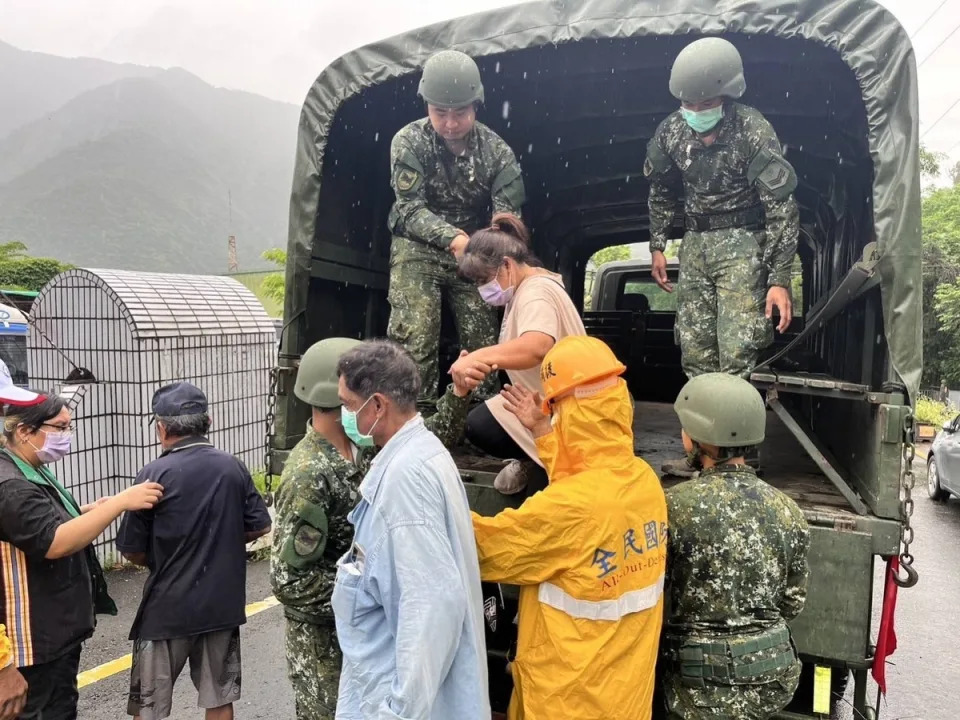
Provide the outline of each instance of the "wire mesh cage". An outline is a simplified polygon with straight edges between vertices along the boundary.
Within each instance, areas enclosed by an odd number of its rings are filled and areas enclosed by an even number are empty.
[[[77,269],[58,275],[40,292],[32,308],[36,327],[27,340],[30,384],[35,390],[60,392],[73,406],[75,432],[73,452],[53,468],[81,505],[130,487],[141,468],[161,454],[151,423],[151,397],[158,388],[171,382],[189,381],[207,393],[212,423],[209,439],[216,446],[239,457],[253,473],[261,470],[270,374],[278,343],[275,326],[255,296],[239,282],[226,277]],[[97,553],[105,564],[116,561],[117,520],[96,541]],[[90,369],[97,382],[80,386],[63,383],[77,367]]]

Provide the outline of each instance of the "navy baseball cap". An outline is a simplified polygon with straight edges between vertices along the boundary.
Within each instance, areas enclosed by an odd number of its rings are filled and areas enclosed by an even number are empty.
[[[208,409],[207,398],[200,389],[188,382],[181,382],[161,387],[154,395],[152,401],[152,408],[155,416],[172,418],[184,415],[205,414]]]

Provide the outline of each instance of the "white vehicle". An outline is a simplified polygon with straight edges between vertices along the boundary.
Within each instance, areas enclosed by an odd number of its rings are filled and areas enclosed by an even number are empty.
[[[29,325],[26,316],[18,309],[10,305],[0,304],[0,358],[6,364],[12,380],[15,385],[26,387],[28,383],[27,350],[27,337],[29,333]]]

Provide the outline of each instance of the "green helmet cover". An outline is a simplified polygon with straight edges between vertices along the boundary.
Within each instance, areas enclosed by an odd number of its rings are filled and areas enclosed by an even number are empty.
[[[419,85],[418,94],[429,104],[444,108],[455,108],[467,106],[484,100],[484,91],[478,66],[471,57],[459,51],[447,50],[434,54],[426,61]]]
[[[337,408],[341,405],[338,393],[337,363],[342,355],[360,343],[357,339],[334,337],[321,340],[310,347],[302,356],[295,381],[294,392],[298,398],[312,407],[327,409]]]
[[[746,88],[742,60],[739,52],[733,44],[724,39],[716,37],[707,37],[696,41],[686,46],[678,55],[672,67],[669,83],[669,89],[672,95],[682,102],[698,102],[719,97],[741,98]]]
[[[688,381],[679,394],[674,406],[682,427],[689,437],[697,443],[712,445],[721,448],[754,446],[762,443],[765,436],[766,415],[765,404],[758,391],[748,382],[740,377],[722,373],[711,373],[697,376]]]

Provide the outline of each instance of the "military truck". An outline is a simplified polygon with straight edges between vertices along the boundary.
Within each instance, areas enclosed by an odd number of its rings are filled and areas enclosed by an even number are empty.
[[[429,26],[350,52],[324,69],[310,90],[302,108],[290,212],[285,323],[275,381],[277,412],[267,464],[275,473],[303,432],[309,411],[290,392],[298,358],[312,343],[327,336],[382,337],[388,317],[389,144],[399,127],[425,114],[415,91],[423,62],[436,50],[453,47],[476,57],[486,86],[486,104],[479,116],[516,149],[529,193],[523,215],[533,230],[535,250],[547,266],[561,273],[575,302],[582,303],[587,261],[598,248],[648,240],[647,188],[642,171],[646,146],[658,123],[677,106],[667,89],[670,65],[682,46],[703,35],[729,38],[743,54],[747,81],[745,102],[758,108],[773,124],[799,177],[802,283],[800,315],[751,378],[770,406],[770,436],[761,453],[765,479],[799,501],[812,527],[808,606],[792,625],[807,670],[786,718],[823,716],[825,688],[838,694],[851,676],[856,717],[872,716],[867,679],[874,653],[871,617],[875,564],[899,556],[904,587],[917,581],[910,553],[912,403],[921,373],[920,245],[916,62],[907,34],[888,11],[870,0],[682,0],[656,5],[622,0],[559,0],[514,6]],[[683,380],[669,313],[617,306],[585,314],[587,328],[612,343],[631,365],[628,381],[637,403],[636,451],[655,467],[679,449],[679,429],[669,404]],[[505,658],[514,634],[515,593],[505,587],[496,631],[489,634],[492,705],[502,711],[511,688]],[[487,515],[523,501],[494,491],[491,460],[457,449],[456,454],[473,508]],[[458,348],[450,318],[443,317],[445,359],[452,361]],[[812,672],[814,665],[832,669],[832,682]],[[683,236],[683,218],[677,217],[674,236]]]

